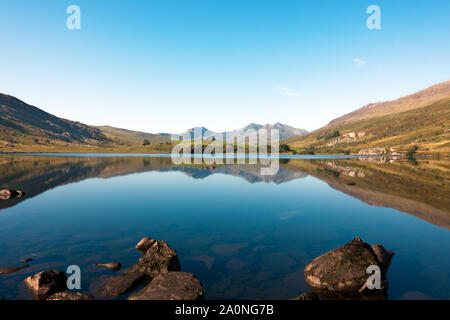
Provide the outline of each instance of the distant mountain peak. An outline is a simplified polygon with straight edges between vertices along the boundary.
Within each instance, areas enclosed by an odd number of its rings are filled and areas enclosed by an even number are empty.
[[[221,134],[225,139],[225,135],[233,135],[237,137],[248,135],[249,131],[253,130],[257,132],[261,130],[261,129],[265,129],[269,130],[276,129],[280,130],[280,139],[283,139],[308,133],[308,131],[301,129],[295,128],[278,122],[273,125],[269,123],[263,125],[255,123],[251,123],[243,128],[222,132],[216,132],[210,131],[204,127],[196,127],[186,130],[185,133],[193,133],[195,129],[202,129],[202,133],[205,138],[209,138],[216,134]]]

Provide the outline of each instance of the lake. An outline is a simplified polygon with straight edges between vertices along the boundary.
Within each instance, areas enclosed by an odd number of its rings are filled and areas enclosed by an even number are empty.
[[[164,240],[177,251],[183,271],[193,273],[203,283],[207,299],[281,299],[292,298],[307,290],[302,270],[312,259],[357,237],[371,244],[379,243],[396,253],[388,273],[390,299],[450,299],[450,161],[446,159],[421,159],[321,157],[282,157],[279,172],[273,176],[261,176],[259,165],[242,164],[228,165],[175,165],[166,156],[86,155],[42,155],[0,155],[0,187],[26,191],[25,197],[0,201],[0,267],[21,265],[20,259],[32,257],[29,268],[7,275],[0,275],[0,296],[6,299],[32,299],[23,282],[24,277],[49,268],[65,271],[68,265],[80,265],[82,272],[82,292],[92,291],[100,277],[115,272],[92,266],[96,262],[120,261],[124,268],[133,265],[141,255],[133,246],[144,236]]]

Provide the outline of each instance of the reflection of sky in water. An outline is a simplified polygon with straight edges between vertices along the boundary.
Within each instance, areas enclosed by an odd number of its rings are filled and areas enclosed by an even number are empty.
[[[261,182],[252,184],[243,179],[219,173],[203,179],[193,179],[180,172],[147,172],[106,179],[96,178],[58,187],[0,212],[0,266],[20,265],[19,259],[35,254],[37,259],[31,263],[31,268],[9,275],[0,276],[0,296],[7,298],[29,298],[22,281],[27,275],[49,268],[64,270],[70,263],[82,266],[84,291],[88,291],[91,284],[102,275],[113,272],[91,267],[96,262],[121,261],[125,268],[136,262],[140,255],[133,247],[143,235],[164,240],[178,251],[183,271],[195,273],[205,286],[207,298],[290,298],[307,289],[303,277],[303,269],[313,258],[358,236],[370,243],[380,243],[396,253],[388,275],[391,299],[407,294],[411,297],[420,293],[435,298],[450,298],[450,232],[407,214],[391,209],[371,206],[331,188],[324,182],[310,176],[279,184]]]

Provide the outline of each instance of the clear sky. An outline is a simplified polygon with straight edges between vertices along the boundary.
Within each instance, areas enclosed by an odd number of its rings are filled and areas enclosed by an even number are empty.
[[[450,78],[450,1],[446,0],[375,0],[306,0],[146,0],[139,1],[105,0],[101,1],[81,0],[0,0],[0,92],[12,95],[55,115],[93,125],[108,125],[150,132],[181,132],[193,126],[204,126],[217,132],[242,127],[251,122],[259,123],[280,122],[309,130],[318,128],[334,118],[358,108],[367,103],[397,98]],[[68,30],[66,8],[73,3],[81,7],[81,30]],[[369,30],[366,25],[368,5],[377,4],[381,10],[381,30]]]

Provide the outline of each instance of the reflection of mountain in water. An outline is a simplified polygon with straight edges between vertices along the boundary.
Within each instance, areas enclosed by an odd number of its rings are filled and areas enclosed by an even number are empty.
[[[295,179],[307,177],[307,174],[286,169],[280,168],[277,174],[273,176],[267,175],[261,175],[260,172],[261,167],[258,165],[229,165],[231,166],[208,167],[199,168],[187,167],[175,167],[171,170],[180,171],[192,177],[192,178],[201,179],[205,178],[213,174],[222,174],[240,177],[251,183],[263,182],[281,184]]]
[[[0,209],[10,207],[24,200],[61,185],[76,182],[93,177],[107,178],[134,173],[153,171],[178,171],[196,179],[203,179],[214,174],[224,174],[242,178],[251,183],[263,182],[279,184],[304,177],[309,174],[326,182],[334,188],[371,205],[389,207],[414,215],[421,219],[450,230],[450,160],[424,160],[414,161],[377,158],[345,159],[281,160],[279,172],[273,176],[265,176],[260,173],[261,165],[174,165],[170,158],[158,157],[67,157],[45,156],[0,156],[0,188],[24,190],[27,194],[22,198],[0,201]]]
[[[214,174],[218,173],[240,177],[251,183],[262,182],[279,184],[291,180],[306,177],[304,173],[281,168],[275,176],[265,176],[260,173],[261,165],[222,165],[208,166],[204,165],[194,166],[177,166],[173,164],[170,158],[159,157],[155,158],[147,157],[68,157],[46,156],[0,156],[0,189],[7,188],[22,190],[26,192],[26,197],[0,201],[0,209],[10,207],[24,200],[61,185],[76,182],[95,177],[104,178],[149,171],[178,171],[196,179],[202,179]]]
[[[362,158],[358,159],[297,161],[291,161],[284,167],[293,170],[301,170],[326,182],[332,187],[364,202],[371,205],[393,208],[403,212],[411,214],[421,219],[450,230],[450,170],[450,162],[446,160],[415,160],[384,158]]]

